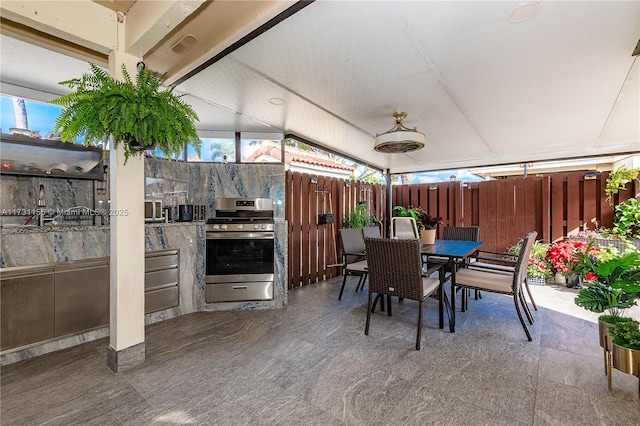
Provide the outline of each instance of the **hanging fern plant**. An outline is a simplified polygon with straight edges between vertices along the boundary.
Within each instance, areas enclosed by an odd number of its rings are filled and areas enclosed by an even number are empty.
[[[178,158],[183,152],[185,142],[191,146],[200,154],[201,142],[197,135],[194,123],[199,120],[195,111],[178,96],[173,93],[173,87],[164,89],[157,74],[145,69],[144,64],[139,63],[136,82],[133,82],[124,64],[122,66],[124,81],[118,81],[102,69],[91,64],[91,73],[86,73],[81,77],[58,83],[75,90],[49,102],[65,108],[56,121],[55,131],[61,131],[61,139],[65,140],[84,135],[86,144],[112,139],[116,148],[122,144],[124,149],[125,163],[130,156],[143,154],[145,149],[159,148],[168,158]]]

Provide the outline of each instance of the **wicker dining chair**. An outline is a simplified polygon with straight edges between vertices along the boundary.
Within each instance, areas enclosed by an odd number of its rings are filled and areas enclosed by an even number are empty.
[[[364,238],[382,238],[381,231],[379,226],[374,225],[374,226],[363,227],[362,229],[362,233]]]
[[[537,234],[535,231],[527,234],[524,238],[522,245],[512,272],[508,273],[504,272],[498,272],[487,269],[478,269],[473,266],[459,269],[452,277],[453,295],[458,288],[480,290],[502,294],[509,295],[513,297],[515,308],[523,328],[529,341],[533,340],[523,318],[520,306],[523,308],[530,324],[533,324],[533,318],[529,310],[522,291],[522,284],[526,277],[528,260]]]
[[[391,238],[396,239],[418,239],[419,235],[417,227],[415,220],[411,217],[391,217]]]
[[[418,239],[395,240],[391,239],[366,238],[365,242],[368,260],[369,282],[369,289],[367,315],[365,330],[365,334],[368,335],[372,310],[373,294],[377,293],[383,297],[386,295],[419,301],[419,311],[416,344],[416,349],[420,351],[424,301],[432,294],[439,290],[439,320],[441,329],[443,325],[443,301],[442,284],[440,278],[429,278],[432,273],[440,271],[441,265],[423,273],[420,249],[422,245]]]
[[[343,280],[339,296],[339,300],[341,300],[347,279],[348,275],[356,276],[359,278],[356,286],[356,293],[361,287],[364,288],[364,283],[367,278],[367,265],[364,241],[361,229],[357,228],[344,228],[339,230],[342,248],[343,270]]]

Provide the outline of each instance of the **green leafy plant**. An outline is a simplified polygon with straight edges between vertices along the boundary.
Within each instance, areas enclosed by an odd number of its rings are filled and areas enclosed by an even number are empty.
[[[376,220],[375,216],[368,210],[364,202],[356,205],[354,209],[343,221],[343,228],[361,228],[371,226],[375,224]]]
[[[636,350],[640,350],[640,331],[638,322],[628,318],[626,321],[620,321],[613,326],[609,327],[609,332],[613,339],[613,343],[626,348]]]
[[[527,271],[527,276],[547,278],[547,277],[551,276],[551,265],[545,259],[546,254],[550,244],[544,243],[540,240],[536,240],[533,246],[528,260]],[[508,248],[508,252],[517,256],[520,252],[521,245],[523,241],[522,239],[516,244]]]
[[[605,189],[606,199],[610,204],[612,203],[611,196],[616,194],[621,190],[626,190],[626,184],[631,181],[638,178],[640,172],[640,168],[632,168],[620,167],[620,168],[612,170],[606,180]]]
[[[628,238],[640,238],[640,203],[636,198],[631,198],[615,207],[613,232],[617,235]]]
[[[575,300],[576,304],[590,311],[601,313],[607,311],[612,315],[620,316],[623,310],[635,305],[637,299],[640,295],[640,252],[631,252],[603,261],[593,263],[593,272],[588,273],[583,282],[584,288],[580,290]]]
[[[200,155],[201,142],[197,135],[194,123],[199,119],[193,108],[173,93],[173,87],[163,90],[160,78],[156,73],[145,70],[144,66],[139,66],[135,84],[132,80],[124,64],[121,66],[125,81],[118,81],[101,68],[91,64],[91,73],[86,73],[81,77],[58,83],[75,90],[49,102],[65,108],[56,121],[54,131],[61,131],[61,139],[67,140],[84,135],[86,144],[113,139],[116,149],[121,143],[124,147],[125,162],[131,155],[141,155],[145,148],[152,148],[155,144],[168,158],[177,158],[184,150],[184,143],[190,144]]]
[[[437,225],[442,223],[442,218],[430,215],[425,210],[420,207],[411,207],[407,208],[403,206],[394,206],[392,210],[392,215],[395,217],[410,217],[415,220],[418,231],[433,229],[436,229]]]

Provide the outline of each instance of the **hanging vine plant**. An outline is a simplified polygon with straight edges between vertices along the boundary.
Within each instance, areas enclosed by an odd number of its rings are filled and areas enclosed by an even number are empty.
[[[148,71],[142,62],[138,64],[137,80],[133,82],[124,64],[122,66],[124,81],[116,80],[104,70],[91,64],[91,73],[84,73],[81,78],[76,78],[58,83],[75,90],[49,102],[65,108],[56,121],[55,131],[61,131],[62,141],[85,135],[85,145],[110,139],[111,137],[117,149],[121,144],[124,150],[125,164],[130,156],[143,155],[145,150],[157,148],[168,158],[178,158],[183,152],[185,143],[193,147],[200,156],[201,142],[195,130],[195,122],[199,121],[196,112],[177,95],[173,93],[174,88],[163,88],[161,80],[155,72]]]
[[[612,205],[612,196],[616,194],[621,190],[626,190],[626,184],[636,179],[637,179],[640,172],[640,168],[631,168],[621,167],[611,171],[606,181],[605,189],[606,199]]]

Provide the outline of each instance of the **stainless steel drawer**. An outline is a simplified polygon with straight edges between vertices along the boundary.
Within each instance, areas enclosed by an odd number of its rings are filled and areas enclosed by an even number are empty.
[[[178,250],[161,250],[159,251],[147,252],[145,255],[145,271],[149,271],[173,268],[178,268]]]
[[[250,301],[273,300],[273,281],[267,282],[254,282],[228,283],[206,284],[205,299],[206,303],[221,302]]]
[[[172,285],[177,287],[178,283],[178,268],[172,268],[174,269],[160,270],[161,271],[147,272],[145,274],[145,291],[155,290],[155,289],[167,287]]]
[[[178,285],[166,288],[145,292],[145,314],[179,306],[179,294]]]

